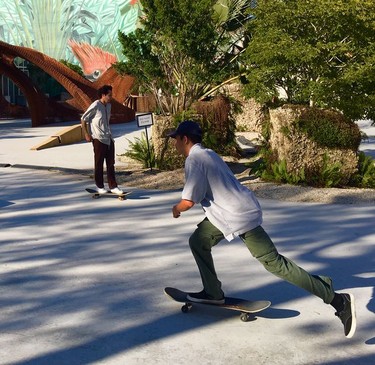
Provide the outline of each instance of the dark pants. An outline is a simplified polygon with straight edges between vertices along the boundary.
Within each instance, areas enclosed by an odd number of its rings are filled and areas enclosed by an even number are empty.
[[[287,281],[296,286],[306,290],[312,294],[319,297],[327,304],[333,300],[334,294],[330,277],[312,275],[307,272],[289,259],[279,254],[271,239],[260,225],[254,229],[239,236],[243,241],[254,258],[255,258],[271,273],[282,279]],[[212,247],[219,243],[224,237],[221,231],[214,226],[207,218],[200,223],[195,231],[191,236],[189,241],[190,247],[199,269],[204,289],[208,295],[214,298],[219,298],[223,296],[223,292],[221,289],[221,283],[217,277],[211,252]]]
[[[110,190],[118,186],[115,177],[115,167],[114,169],[115,161],[115,156],[114,143],[115,142],[111,141],[110,145],[103,144],[99,140],[95,139],[93,141],[94,157],[95,171],[94,173],[96,186],[99,188],[104,188],[103,173],[103,169],[104,159],[106,162],[106,169],[108,185]]]

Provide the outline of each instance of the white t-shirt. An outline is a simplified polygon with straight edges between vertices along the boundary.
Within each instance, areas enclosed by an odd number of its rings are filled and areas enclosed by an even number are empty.
[[[214,151],[205,148],[200,144],[195,144],[191,149],[188,157],[185,162],[185,185],[182,194],[182,199],[188,200],[201,204],[209,221],[219,229],[227,240],[230,241],[241,234],[257,227],[262,223],[262,213],[260,205],[253,192],[241,184],[236,178],[225,162]]]

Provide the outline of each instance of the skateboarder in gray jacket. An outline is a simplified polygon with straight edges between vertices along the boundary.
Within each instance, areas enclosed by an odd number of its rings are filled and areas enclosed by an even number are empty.
[[[168,136],[175,139],[175,147],[178,152],[186,157],[185,166],[185,183],[180,202],[172,207],[173,218],[179,218],[182,213],[192,208],[195,204],[200,203],[205,213],[206,218],[199,224],[189,240],[190,247],[199,269],[203,285],[203,291],[196,293],[189,293],[187,299],[193,302],[220,304],[224,302],[224,294],[221,288],[221,283],[217,277],[211,252],[211,248],[225,238],[229,241],[239,236],[254,257],[271,273],[303,289],[320,298],[327,304],[331,304],[336,310],[336,314],[343,323],[345,336],[349,338],[353,336],[356,328],[355,307],[353,295],[348,293],[336,293],[333,288],[332,281],[329,277],[319,275],[311,275],[292,261],[279,253],[268,235],[262,227],[262,210],[253,192],[239,183],[225,162],[214,151],[205,148],[201,145],[202,133],[199,124],[193,121],[184,121]]]

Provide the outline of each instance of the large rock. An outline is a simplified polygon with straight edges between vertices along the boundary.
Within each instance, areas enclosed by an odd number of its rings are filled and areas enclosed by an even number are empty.
[[[247,99],[242,95],[241,91],[241,87],[238,83],[234,83],[226,87],[227,92],[238,101],[242,104],[242,112],[235,116],[237,130],[247,132],[255,132],[262,133],[263,126],[266,121],[267,117],[264,106],[253,99]]]
[[[262,133],[263,126],[266,120],[266,115],[264,111],[264,107],[253,99],[242,100],[242,112],[236,116],[236,125],[239,130]]]
[[[158,162],[158,167],[162,169],[173,170],[184,166],[184,157],[177,154],[174,143],[174,139],[166,136],[169,131],[175,129],[175,125],[171,116],[165,116],[157,115],[154,119],[154,124],[152,128],[152,141],[154,148],[155,155]]]
[[[339,163],[341,166],[341,173],[344,179],[344,185],[350,178],[357,170],[358,160],[356,151],[348,148],[329,148],[319,146],[316,142],[311,140],[307,135],[296,128],[293,122],[299,117],[302,109],[294,108],[289,108],[284,106],[270,111],[270,120],[271,130],[269,143],[271,149],[277,157],[278,161],[286,160],[287,169],[289,173],[300,173],[303,168],[305,171],[315,171],[319,166],[322,167],[325,156],[329,157],[328,158],[327,164],[332,164]]]

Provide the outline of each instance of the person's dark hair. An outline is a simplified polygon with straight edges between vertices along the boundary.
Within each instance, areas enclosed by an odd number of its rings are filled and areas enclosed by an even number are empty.
[[[98,89],[98,97],[101,98],[103,94],[104,95],[108,95],[109,92],[112,91],[112,86],[110,85],[103,85],[102,87]]]
[[[202,141],[202,136],[194,135],[185,134],[186,137],[194,144],[201,143]],[[182,135],[181,137],[183,137]]]

